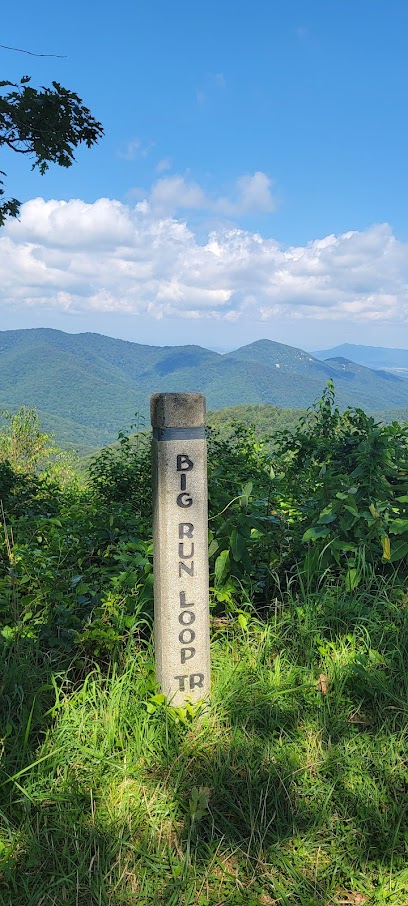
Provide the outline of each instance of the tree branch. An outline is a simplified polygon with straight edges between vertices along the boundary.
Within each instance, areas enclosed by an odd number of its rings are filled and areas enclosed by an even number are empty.
[[[25,148],[20,148],[13,144],[13,141],[8,139],[4,138],[3,143],[9,147],[9,148],[17,153],[27,154],[30,153],[34,153],[34,149],[30,147],[23,149]],[[18,139],[15,140],[18,141]]]
[[[0,43],[0,48],[22,53],[25,54],[37,57],[44,57],[63,58],[67,58],[66,55],[52,54],[46,54],[33,52],[26,50],[1,44]]]

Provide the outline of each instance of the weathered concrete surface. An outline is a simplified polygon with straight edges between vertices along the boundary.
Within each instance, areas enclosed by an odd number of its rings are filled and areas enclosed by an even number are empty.
[[[169,427],[180,428],[194,426],[204,426],[206,410],[204,395],[197,393],[156,393],[151,398],[151,423],[153,427]]]
[[[154,394],[151,400],[154,518],[153,532],[154,548],[155,653],[157,679],[163,692],[174,705],[183,705],[186,701],[195,702],[208,697],[210,689],[209,610],[208,595],[208,522],[206,444],[204,435],[205,401],[201,394],[168,394]]]

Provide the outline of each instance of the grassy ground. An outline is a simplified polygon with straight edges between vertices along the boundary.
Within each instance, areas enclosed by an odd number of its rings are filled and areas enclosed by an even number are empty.
[[[323,595],[274,603],[266,623],[250,620],[245,630],[235,620],[214,619],[212,629],[213,697],[210,709],[199,717],[176,713],[152,700],[152,651],[130,643],[122,664],[107,671],[80,672],[78,665],[58,674],[55,657],[41,655],[26,643],[8,650],[1,690],[4,747],[0,785],[0,906],[148,906],[222,906],[341,906],[377,905],[408,906],[408,617],[405,599],[389,600],[385,589],[353,596],[327,589]]]

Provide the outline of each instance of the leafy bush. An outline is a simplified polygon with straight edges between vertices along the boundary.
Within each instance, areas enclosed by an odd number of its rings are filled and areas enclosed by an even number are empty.
[[[324,584],[339,584],[347,592],[382,575],[402,585],[407,577],[408,531],[408,426],[380,425],[358,408],[341,413],[335,405],[334,388],[329,384],[321,400],[301,418],[294,430],[278,432],[270,439],[258,440],[252,426],[236,424],[225,437],[210,429],[208,433],[209,545],[212,602],[218,612],[256,607],[259,613],[267,611],[281,592],[305,583],[312,592]],[[68,655],[111,657],[130,635],[148,634],[152,619],[152,550],[150,449],[145,437],[121,434],[117,445],[103,449],[91,464],[88,485],[56,475],[51,466],[54,451],[34,469],[31,455],[17,461],[0,460],[3,537],[0,549],[0,629],[4,644],[22,637],[48,647],[58,647]]]
[[[0,415],[2,422],[0,429],[0,464],[9,463],[17,474],[24,475],[33,475],[45,474],[60,484],[72,482],[76,475],[76,462],[74,454],[62,450],[55,444],[53,436],[42,431],[38,414],[34,407],[21,406],[15,414],[4,410]]]
[[[334,403],[334,388],[329,384],[322,399],[302,421],[292,436],[284,432],[277,438],[278,452],[282,465],[286,462],[280,501],[294,508],[297,515],[297,530],[293,535],[293,553],[305,570],[321,574],[328,568],[344,575],[346,584],[351,587],[362,579],[361,563],[383,573],[388,564],[395,564],[404,573],[406,569],[404,560],[408,551],[407,477],[408,473],[408,425],[378,425],[360,409],[350,409],[341,414]]]
[[[397,571],[402,582],[407,573],[406,558],[408,551],[408,425],[379,425],[360,409],[351,409],[341,413],[335,404],[333,384],[329,383],[322,397],[300,420],[295,430],[274,433],[272,453],[268,453],[265,444],[256,442],[248,426],[238,425],[230,438],[219,441],[210,438],[209,494],[210,498],[210,552],[213,556],[214,584],[218,601],[230,599],[239,591],[262,606],[269,605],[273,590],[297,579],[317,587],[323,576],[326,581],[341,579],[348,591],[375,573],[389,575]]]
[[[128,506],[140,517],[147,531],[151,528],[152,506],[150,438],[145,434],[138,434],[130,436],[120,431],[117,444],[103,448],[98,455],[92,458],[89,467],[89,472],[91,485],[106,502]]]
[[[84,487],[75,477],[70,483],[59,484],[52,469],[44,468],[40,475],[33,474],[31,468],[17,471],[8,461],[0,462],[3,534],[0,550],[0,631],[4,642],[28,638],[45,647],[58,647],[69,656],[75,651],[103,657],[115,651],[131,633],[144,632],[151,623],[152,609],[152,544],[141,531],[145,521],[129,502],[118,501],[111,473],[106,470],[105,481],[110,484],[114,499],[110,501],[97,485]],[[109,461],[102,450],[98,476],[102,486],[103,463]]]

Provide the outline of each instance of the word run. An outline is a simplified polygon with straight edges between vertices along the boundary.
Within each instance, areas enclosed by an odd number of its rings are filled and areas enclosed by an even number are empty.
[[[180,654],[180,661],[182,666],[196,656],[196,648],[191,645],[195,640],[196,634],[192,626],[197,618],[193,609],[196,604],[187,602],[185,591],[179,591],[179,609],[178,619],[180,630],[178,638],[181,645]],[[194,524],[190,522],[178,522],[178,574],[180,579],[185,574],[194,578]],[[183,509],[189,509],[193,503],[193,499],[187,488],[187,475],[194,467],[193,461],[186,454],[179,454],[176,459],[177,472],[180,473],[180,490],[176,499],[177,506]],[[188,673],[175,676],[179,684],[179,691],[183,692],[197,688],[204,688],[204,673]]]

